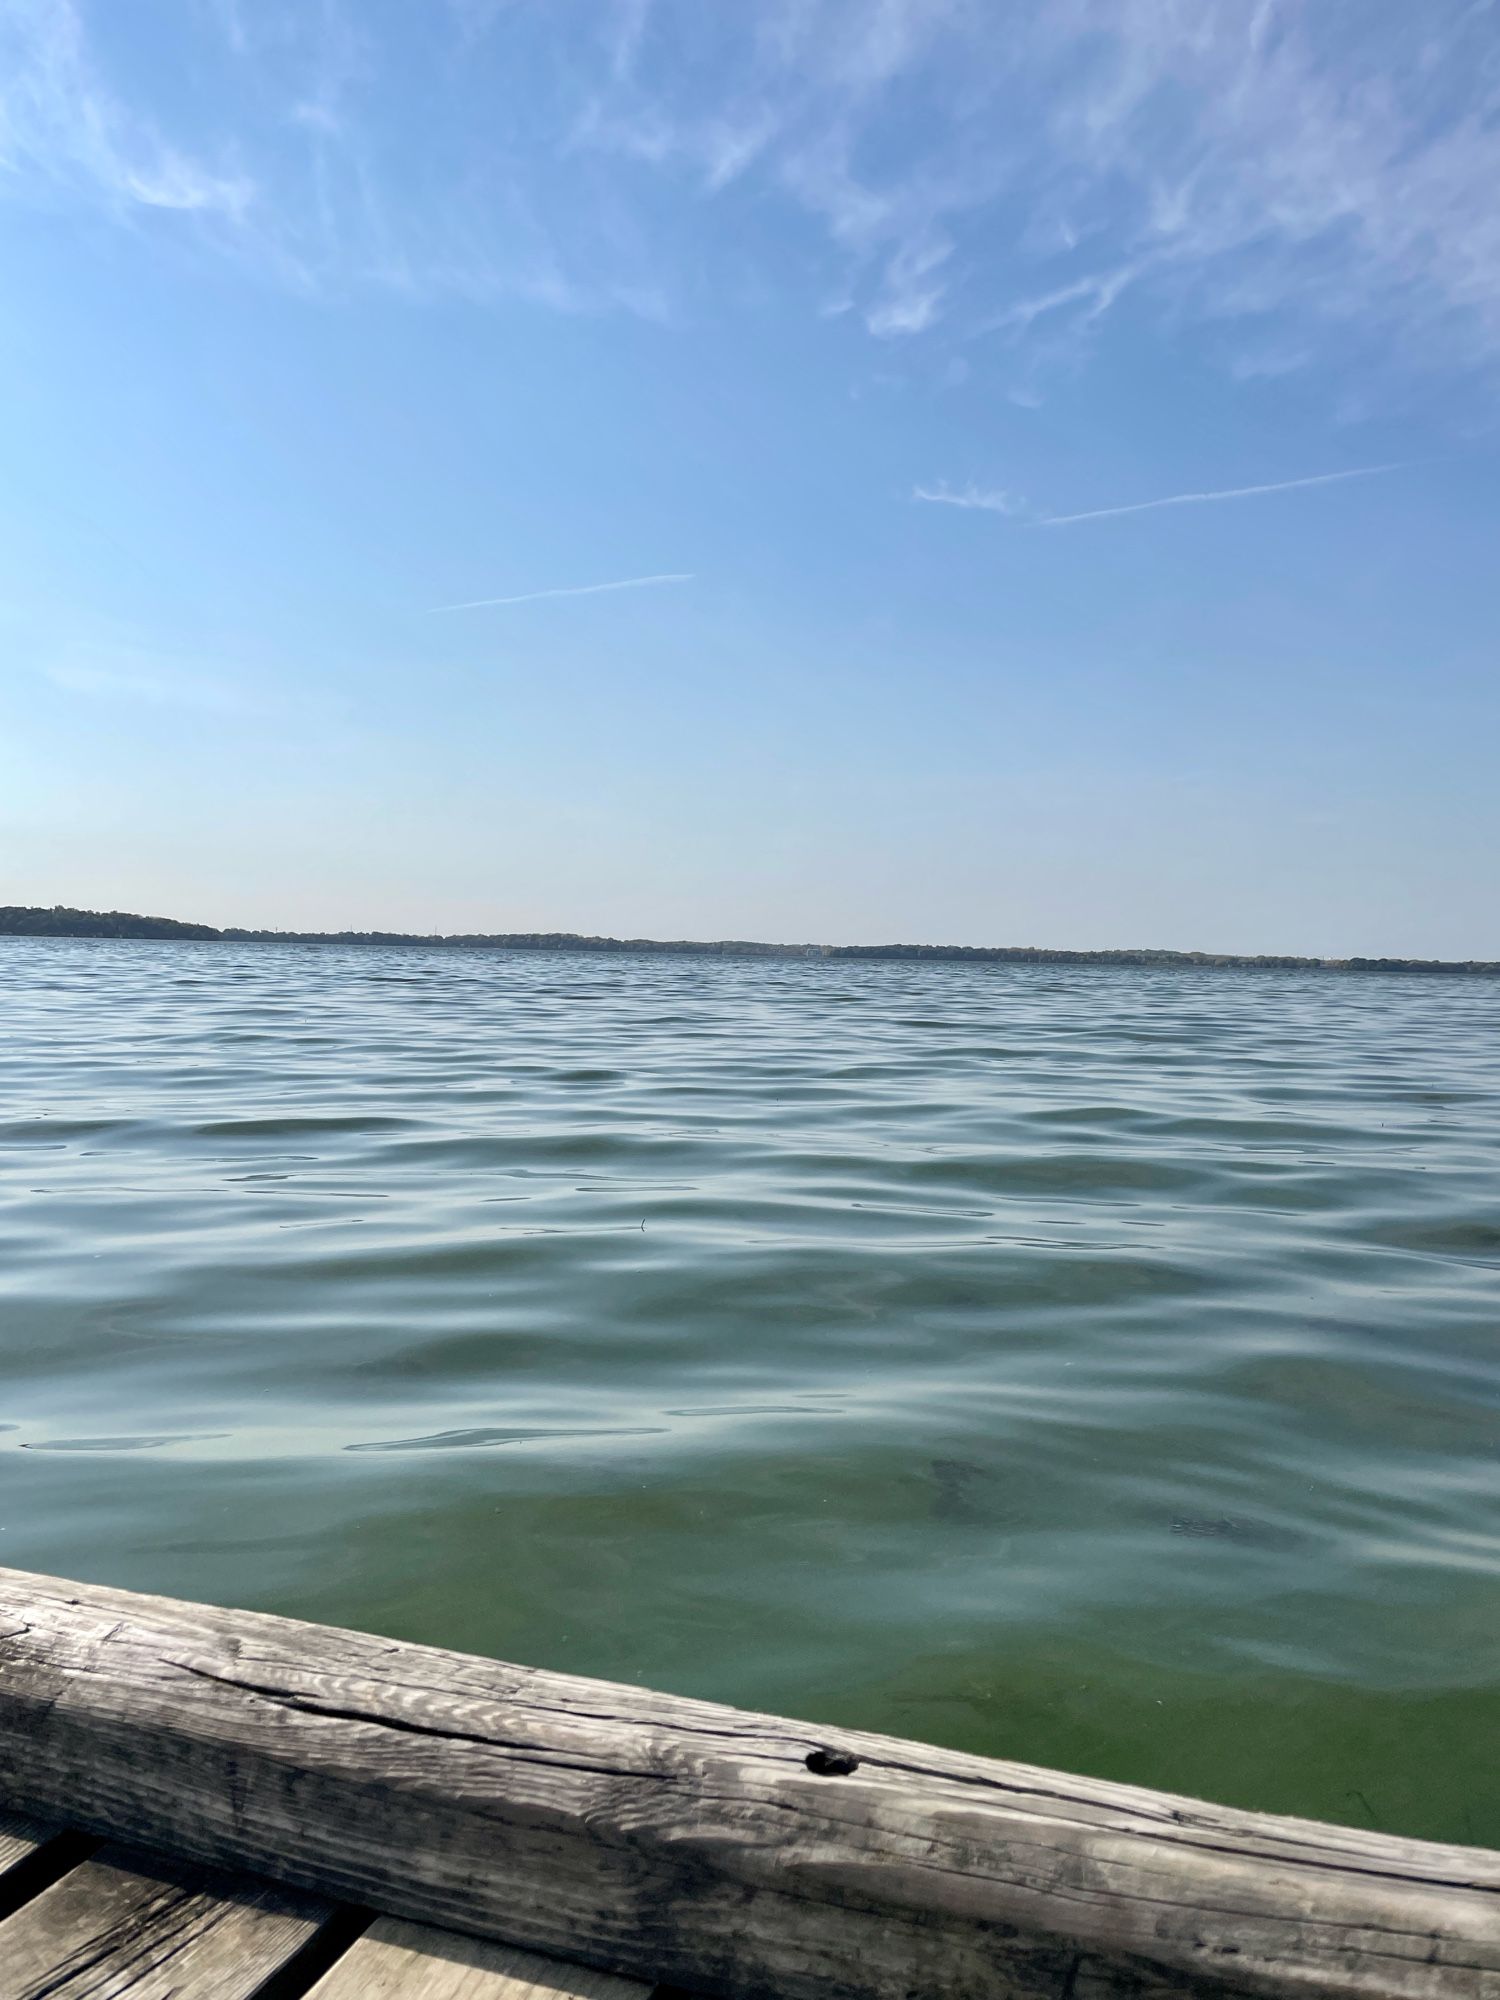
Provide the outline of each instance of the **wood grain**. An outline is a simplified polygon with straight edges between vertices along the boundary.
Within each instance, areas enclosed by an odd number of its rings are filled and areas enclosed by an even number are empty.
[[[650,1986],[495,1943],[386,1918],[378,1919],[310,1992],[307,2000],[650,2000]]]
[[[21,1863],[30,1859],[49,1836],[49,1829],[16,1813],[0,1813],[0,1877]]]
[[[1238,1811],[1171,1796],[307,1625],[0,1571],[0,1801],[211,1863],[233,1865],[394,1915],[736,2000],[1095,2000],[1237,1993],[1315,2000],[1500,2000],[1500,1856]]]
[[[209,1871],[140,1857],[119,1849],[102,1849],[0,1923],[0,2000],[180,2000],[248,2000],[312,1938],[328,1914],[327,1906],[272,1885],[216,1876]]]

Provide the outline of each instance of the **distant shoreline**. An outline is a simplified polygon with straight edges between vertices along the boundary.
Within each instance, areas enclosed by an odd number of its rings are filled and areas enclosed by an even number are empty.
[[[779,944],[745,940],[697,941],[599,937],[570,933],[422,934],[376,931],[313,932],[219,927],[130,913],[86,911],[63,907],[0,906],[0,937],[55,937],[252,943],[365,945],[615,954],[625,953],[794,960],[932,961],[1193,968],[1211,970],[1307,970],[1345,973],[1376,972],[1500,976],[1500,961],[1453,961],[1384,957],[1321,958],[1290,955],[1257,955],[1134,948],[1087,950],[1029,946]]]

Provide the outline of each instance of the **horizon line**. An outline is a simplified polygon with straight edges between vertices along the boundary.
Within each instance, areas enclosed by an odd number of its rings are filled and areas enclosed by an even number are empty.
[[[1500,974],[1500,959],[1434,959],[1401,954],[1351,953],[1341,957],[1283,952],[1248,953],[1145,945],[1084,947],[886,942],[835,944],[727,938],[712,939],[621,937],[568,931],[446,932],[389,931],[372,928],[331,930],[275,930],[261,926],[217,926],[126,911],[92,911],[65,905],[40,906],[0,905],[0,938],[62,937],[153,942],[223,942],[380,943],[414,945],[470,945],[532,949],[556,947],[696,953],[741,951],[768,955],[965,958],[982,957],[1028,961],[1179,962],[1226,969],[1262,967],[1272,969],[1412,968]],[[79,921],[154,928],[103,930],[78,928]],[[72,928],[45,928],[47,920],[75,920]],[[16,918],[42,918],[43,924],[22,928]]]

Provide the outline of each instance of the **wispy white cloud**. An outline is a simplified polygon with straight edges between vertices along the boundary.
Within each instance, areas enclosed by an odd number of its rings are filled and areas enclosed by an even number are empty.
[[[316,678],[288,679],[278,664],[243,654],[232,656],[190,650],[134,632],[97,627],[46,640],[12,637],[7,661],[43,681],[85,712],[171,716],[207,728],[218,725],[317,732],[346,725],[351,704],[343,693]]]
[[[37,664],[41,676],[62,693],[96,703],[144,707],[239,722],[315,724],[340,714],[345,705],[341,698],[303,686],[292,689],[270,674],[246,664],[186,661],[141,644],[84,644],[63,650],[57,657]]]
[[[228,684],[159,669],[151,665],[107,666],[65,661],[45,668],[45,678],[59,689],[72,694],[190,710],[226,716],[242,716],[253,712],[254,705],[239,688]]]
[[[453,17],[466,52],[469,46],[483,40],[495,27],[502,13],[511,6],[521,4],[523,0],[448,0],[448,7]]]
[[[797,311],[845,297],[868,331],[882,340],[992,339],[1024,351],[1027,384],[1056,357],[1074,361],[1125,311],[1157,324],[1220,322],[1232,370],[1270,378],[1287,358],[1339,348],[1341,371],[1401,354],[1424,367],[1500,362],[1500,82],[1492,7],[1465,0],[1370,8],[1260,0],[1076,0],[1004,8],[971,0],[765,0],[758,6],[709,8],[691,0],[448,0],[408,34],[401,11],[361,9],[347,0],[202,0],[155,12],[153,36],[182,39],[181,61],[116,67],[101,31],[107,0],[0,0],[0,190],[68,192],[132,221],[175,219],[292,282],[525,299],[570,311],[623,310],[677,322],[682,298],[775,297]],[[212,78],[211,120],[181,95],[153,98],[152,73]],[[715,205],[754,200],[754,229],[725,228]],[[415,125],[398,112],[409,101],[429,108]]]
[[[188,213],[238,224],[246,218],[257,192],[252,177],[229,167],[211,165],[165,137],[153,121],[119,98],[94,66],[82,15],[74,0],[0,0],[0,180],[29,180],[84,193],[122,214],[141,209]]]
[[[1013,328],[1026,332],[1036,322],[1067,307],[1078,307],[1075,324],[1086,325],[1107,313],[1147,266],[1144,261],[1136,261],[1099,273],[1088,274],[1040,294],[1017,301],[1005,307],[987,324],[994,329]]]
[[[1394,462],[1281,481],[1220,490],[1187,492],[1139,502],[1060,515],[1042,516],[1036,525],[1058,527],[1169,508],[1219,503],[1329,485],[1373,476],[1401,469],[1405,462]]]
[[[577,597],[661,585],[684,583],[693,580],[693,573],[667,573],[579,586],[559,587],[518,594],[432,607],[436,613],[522,604],[547,599]]]
[[[1307,346],[1271,344],[1259,346],[1236,355],[1230,363],[1230,373],[1236,381],[1276,380],[1296,372],[1308,366],[1313,357]]]
[[[981,489],[972,484],[956,490],[944,483],[936,487],[915,486],[912,495],[913,501],[947,505],[963,509],[972,509],[996,512],[1009,517],[1026,512],[1027,503],[1018,495],[999,489]]]
[[[1464,0],[1429,0],[1421,9],[1305,9],[1265,0],[1063,0],[1032,10],[986,8],[955,0],[793,0],[744,14],[745,31],[704,36],[693,0],[654,0],[661,32],[608,101],[597,143],[649,160],[659,174],[704,173],[712,131],[751,123],[757,138],[740,163],[823,224],[869,329],[880,337],[986,329],[1045,351],[1073,351],[1130,297],[1143,312],[1249,321],[1259,333],[1274,314],[1315,348],[1333,321],[1371,357],[1396,349],[1423,363],[1500,358],[1500,214],[1489,193],[1500,178],[1500,81],[1490,8]],[[1101,239],[1120,253],[1106,268],[1078,266]],[[710,60],[674,68],[669,52],[690,45]],[[940,281],[922,263],[937,244],[947,266]]]
[[[946,287],[935,275],[952,255],[952,244],[945,239],[903,244],[886,263],[879,293],[865,316],[869,332],[883,338],[921,333],[940,318]]]

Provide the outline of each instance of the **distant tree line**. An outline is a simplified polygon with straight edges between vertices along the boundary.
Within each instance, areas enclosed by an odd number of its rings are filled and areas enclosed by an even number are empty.
[[[194,939],[205,940],[217,939],[223,934],[212,926],[116,911],[106,912],[85,911],[61,906],[45,908],[0,905],[0,935]]]
[[[750,956],[772,959],[929,960],[991,963],[1315,970],[1342,972],[1414,972],[1436,974],[1500,974],[1500,961],[1455,961],[1360,957],[1328,959],[1280,955],[1250,955],[1150,949],[1072,950],[1033,946],[990,947],[906,944],[833,946],[778,944],[746,940],[701,941],[609,938],[566,933],[448,934],[425,935],[379,931],[315,932],[225,928],[116,911],[98,912],[61,907],[0,906],[0,936],[133,938],[273,943],[405,946],[588,953],[647,953],[692,956]]]

